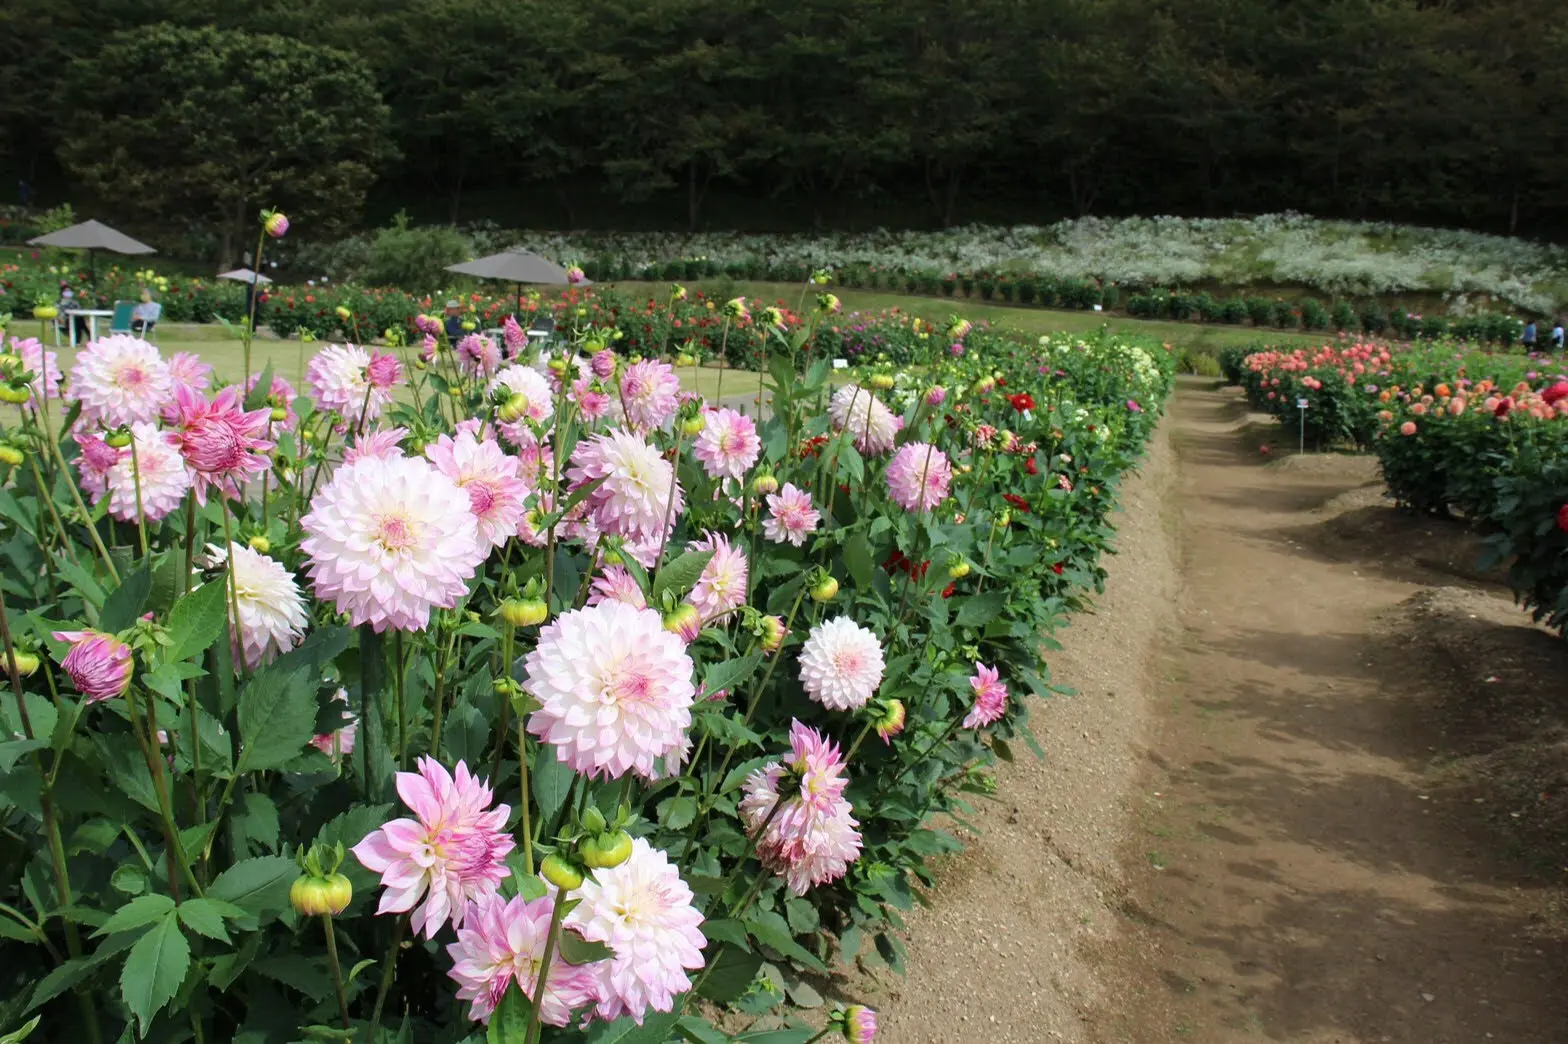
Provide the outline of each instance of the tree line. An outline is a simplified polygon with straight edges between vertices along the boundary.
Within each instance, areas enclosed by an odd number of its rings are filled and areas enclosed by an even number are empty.
[[[42,198],[94,199],[133,221],[174,224],[232,253],[251,211],[266,202],[307,212],[322,232],[405,207],[426,220],[494,219],[510,225],[790,228],[1040,221],[1084,213],[1230,214],[1284,209],[1547,234],[1568,226],[1568,27],[1553,0],[757,0],[9,0],[0,10],[0,163]]]

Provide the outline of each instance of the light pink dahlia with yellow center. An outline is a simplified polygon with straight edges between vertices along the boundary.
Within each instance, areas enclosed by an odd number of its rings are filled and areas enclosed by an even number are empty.
[[[947,497],[952,477],[951,465],[946,454],[928,443],[914,442],[901,447],[894,455],[886,471],[885,479],[889,493],[893,500],[907,511],[923,512],[932,510]]]
[[[531,1000],[537,993],[539,971],[554,910],[554,896],[529,900],[520,895],[507,900],[496,892],[471,903],[462,927],[457,930],[457,941],[445,947],[454,964],[447,974],[460,985],[456,997],[470,1002],[470,1018],[486,1024],[508,989],[515,983]],[[571,965],[555,951],[540,1004],[540,1021],[551,1026],[567,1026],[573,1011],[596,1002],[598,989],[597,964]]]
[[[641,609],[647,606],[645,595],[635,579],[624,566],[616,565],[604,568],[601,575],[593,578],[587,602],[590,606],[606,601],[616,601]]]
[[[337,345],[333,344],[317,353],[306,366],[305,385],[319,409],[337,414],[350,424],[357,424],[363,414],[366,422],[374,420],[394,401],[391,387],[381,387],[371,382],[369,372],[373,356],[364,348],[353,344]]]
[[[426,448],[426,455],[441,473],[453,481],[466,493],[482,539],[492,547],[498,547],[514,536],[526,510],[527,487],[520,475],[517,458],[507,455],[494,439],[479,440],[472,431],[463,431],[455,439],[445,434]]]
[[[845,616],[819,623],[810,633],[800,653],[800,677],[803,688],[810,698],[832,710],[857,710],[865,705],[881,683],[885,664],[880,642],[874,633]]]
[[[668,526],[678,517],[684,505],[673,467],[656,448],[639,435],[619,430],[587,438],[574,450],[567,473],[573,488],[604,479],[584,500],[599,531],[631,539],[662,539]]]
[[[621,373],[619,399],[630,427],[644,432],[659,428],[674,416],[679,404],[680,389],[678,376],[668,363],[646,359],[627,366]]]
[[[705,426],[695,439],[693,453],[711,479],[727,478],[742,479],[749,468],[755,464],[760,454],[761,442],[755,422],[750,418],[728,407],[708,411],[705,415]]]
[[[791,729],[791,754],[752,773],[745,782],[739,812],[756,842],[756,851],[764,866],[783,877],[790,890],[801,896],[812,887],[841,877],[860,854],[861,839],[850,803],[842,796],[846,785],[845,764],[838,747],[814,730],[794,720]]]
[[[112,428],[139,422],[153,423],[172,396],[173,382],[168,366],[154,346],[130,335],[114,334],[93,342],[79,353],[71,373],[70,392],[82,405],[81,421]]]
[[[675,998],[692,988],[688,972],[703,968],[706,940],[700,928],[704,918],[694,905],[694,894],[666,853],[638,837],[627,860],[613,868],[596,870],[572,896],[583,901],[566,916],[565,926],[589,941],[604,943],[614,951],[615,957],[588,966],[597,978],[597,1015],[608,1022],[629,1015],[640,1025],[648,1011],[670,1012]]]
[[[688,543],[687,550],[691,552],[713,552],[711,557],[686,600],[696,608],[704,625],[733,611],[745,603],[748,579],[748,562],[744,552],[732,544],[726,535],[705,531],[702,538]]]
[[[481,539],[468,495],[424,458],[394,457],[389,459],[365,458],[339,468],[325,488],[318,493],[300,524],[306,535],[301,543],[316,596],[331,603],[355,625],[370,623],[374,629],[423,630],[433,608],[452,608],[466,592],[467,584],[491,548]]]
[[[366,868],[381,875],[382,892],[378,914],[412,912],[411,927],[429,939],[450,919],[455,929],[463,927],[470,904],[494,895],[500,883],[512,873],[505,860],[515,843],[504,828],[511,808],[503,803],[492,808],[492,789],[459,761],[454,774],[430,757],[421,757],[417,773],[401,772],[395,777],[398,795],[415,817],[394,820],[373,832],[352,849],[355,856]]]
[[[591,777],[619,777],[630,771],[648,780],[658,777],[658,760],[680,748],[691,723],[690,709],[695,697],[694,665],[679,637],[664,630],[660,613],[611,600],[565,613],[542,629],[536,648],[526,657],[523,687],[541,705],[529,716],[528,731],[556,748],[556,756],[575,771]]]
[[[166,517],[180,506],[195,481],[195,475],[187,465],[179,449],[176,435],[158,429],[152,423],[138,423],[131,425],[136,452],[134,462],[130,446],[115,449],[104,446],[105,450],[116,455],[115,462],[103,474],[104,485],[96,488],[93,498],[95,505],[106,493],[109,497],[109,515],[121,521],[134,521],[138,518],[137,481],[139,474],[142,514],[148,522],[156,522]],[[100,452],[95,448],[89,452],[84,446],[83,459],[96,458]]]

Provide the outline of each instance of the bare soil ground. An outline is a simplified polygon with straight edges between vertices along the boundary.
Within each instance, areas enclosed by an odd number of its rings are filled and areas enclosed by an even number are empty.
[[[1353,457],[1281,454],[1276,429],[1248,414],[1235,392],[1185,382],[1144,472],[1129,483],[1108,593],[1067,631],[1051,661],[1055,680],[1080,690],[1039,713],[1047,759],[1004,766],[998,800],[977,817],[983,834],[947,867],[930,906],[909,920],[910,975],[879,973],[886,1041],[1082,1041],[1094,1044],[1273,1041],[1301,1044],[1537,1044],[1568,1040],[1568,914],[1568,645],[1528,623],[1493,578],[1474,569],[1477,543],[1460,524],[1399,515],[1381,497],[1374,461]]]

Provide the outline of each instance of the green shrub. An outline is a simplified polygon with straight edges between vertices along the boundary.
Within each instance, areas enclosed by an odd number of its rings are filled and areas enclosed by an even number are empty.
[[[1273,302],[1267,298],[1252,297],[1245,300],[1245,306],[1249,316],[1254,325],[1261,327],[1271,325],[1274,318]]]
[[[1220,321],[1227,324],[1238,325],[1245,322],[1248,317],[1248,309],[1245,299],[1233,297],[1226,299],[1222,302],[1220,313]]]
[[[1334,328],[1338,330],[1353,330],[1357,328],[1358,322],[1356,313],[1352,305],[1348,301],[1340,300],[1334,303],[1331,314],[1331,321]]]
[[[1310,330],[1321,330],[1328,327],[1330,319],[1329,313],[1317,299],[1308,298],[1301,305],[1301,320],[1303,328]]]

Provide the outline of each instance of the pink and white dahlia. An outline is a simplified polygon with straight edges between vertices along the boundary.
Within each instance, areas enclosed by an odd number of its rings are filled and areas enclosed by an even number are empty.
[[[528,343],[527,333],[513,315],[506,315],[502,325],[502,333],[505,355],[509,358],[516,358]]]
[[[113,428],[138,422],[154,422],[172,395],[173,381],[168,367],[155,346],[129,335],[115,334],[93,342],[79,353],[71,373],[70,393],[82,404],[81,420],[87,424]]]
[[[355,625],[369,623],[378,633],[389,627],[402,630],[423,630],[434,607],[451,608],[466,592],[466,584],[490,550],[479,534],[467,494],[423,458],[396,457],[388,459],[365,458],[339,468],[325,488],[318,493],[300,524],[306,535],[301,543],[316,596],[331,603]]]
[[[856,384],[848,384],[839,389],[830,400],[828,410],[834,429],[842,432],[847,428],[855,446],[863,455],[879,455],[892,449],[898,429],[897,418],[875,395],[872,390],[863,388]]]
[[[279,654],[295,647],[309,622],[302,596],[294,577],[282,564],[244,544],[235,543],[234,548],[234,598],[237,603],[239,626],[230,628],[236,656],[243,655],[244,663],[252,669],[269,662]],[[227,561],[227,548],[209,544],[209,557],[217,566]]]
[[[480,440],[470,431],[462,433],[455,439],[445,434],[426,448],[426,455],[441,473],[457,484],[466,494],[481,537],[492,547],[498,547],[514,536],[526,510],[527,487],[519,474],[517,459],[506,454],[495,439]]]
[[[1006,687],[999,679],[999,672],[993,668],[976,662],[976,674],[969,679],[976,699],[962,723],[963,728],[976,729],[993,724],[1003,716],[1007,708],[1009,695]]]
[[[343,465],[347,466],[367,458],[387,460],[406,456],[400,444],[409,434],[409,429],[402,427],[395,427],[358,435],[353,444],[344,450]]]
[[[771,515],[763,523],[764,534],[769,540],[779,543],[787,542],[797,547],[803,545],[807,536],[817,528],[821,517],[820,513],[813,508],[810,494],[797,488],[791,483],[786,483],[778,493],[766,495],[766,501]]]
[[[590,375],[585,375],[572,382],[569,397],[577,406],[584,421],[591,424],[607,417],[613,418],[619,421],[624,421],[624,413],[619,408],[619,404],[608,392],[604,391],[600,380]]]
[[[863,1005],[851,1005],[834,1015],[832,1020],[839,1028],[848,1044],[873,1044],[879,1027],[877,1014],[875,1010]]]
[[[370,360],[366,367],[366,379],[371,386],[378,390],[389,392],[403,381],[403,367],[395,355],[372,348]]]
[[[270,422],[270,407],[245,413],[242,405],[240,388],[231,385],[221,390],[210,403],[198,393],[186,387],[175,388],[174,401],[177,412],[177,436],[181,452],[196,478],[195,492],[198,503],[205,504],[208,489],[214,489],[222,496],[239,499],[242,485],[271,467],[268,454],[276,444],[266,437]]]
[[[607,599],[596,605],[567,612],[542,629],[537,646],[526,658],[523,688],[541,704],[529,717],[528,731],[556,747],[557,757],[582,775],[618,777],[630,770],[647,780],[658,777],[657,760],[679,748],[691,723],[690,708],[694,700],[693,663],[679,637],[664,630],[660,613]]]
[[[23,370],[34,375],[30,383],[33,399],[26,405],[35,408],[45,396],[49,399],[59,399],[62,373],[58,365],[57,353],[45,350],[38,338],[19,338],[12,336],[11,348],[22,360]]]
[[[213,368],[193,353],[178,352],[169,357],[168,366],[174,389],[183,388],[198,395],[205,395],[210,385]]]
[[[72,436],[79,446],[80,450],[75,462],[82,490],[90,495],[95,505],[106,494],[109,471],[119,462],[120,451],[107,445],[101,433],[95,432],[85,434],[80,431],[73,431]],[[179,465],[184,470],[183,457]],[[187,475],[187,489],[189,480]]]
[[[397,819],[376,830],[354,847],[354,855],[366,868],[381,875],[384,892],[379,903],[378,914],[413,911],[411,926],[429,939],[450,919],[455,928],[462,928],[471,903],[493,896],[510,871],[505,859],[515,845],[505,828],[511,808],[503,803],[492,808],[492,789],[459,761],[454,775],[429,756],[420,758],[417,773],[401,772],[395,777],[398,794],[416,818]]]
[[[687,599],[697,610],[704,625],[742,606],[746,599],[748,576],[748,563],[744,551],[733,546],[726,535],[705,531],[702,539],[690,542],[687,547],[688,552],[713,552]]]
[[[516,444],[518,451],[516,457],[520,476],[527,487],[532,491],[541,487],[552,474],[553,464],[553,450],[549,442],[536,439],[531,432],[526,432],[524,438]]]
[[[290,383],[281,376],[274,374],[271,380],[265,403],[272,410],[281,409],[285,412],[282,420],[272,420],[272,430],[292,431],[298,425],[298,417],[293,408],[292,404],[297,397],[297,393]],[[246,398],[260,380],[261,373],[251,374],[246,384]]]
[[[92,630],[52,632],[54,640],[71,643],[71,648],[61,661],[61,666],[88,703],[97,703],[123,694],[129,685],[134,665],[132,649],[115,636]]]
[[[639,609],[647,607],[646,598],[638,583],[624,566],[615,565],[604,568],[601,576],[594,577],[586,605],[593,606],[606,601],[613,601],[623,603]]]
[[[692,988],[688,972],[704,967],[703,948],[707,942],[700,928],[704,918],[694,905],[694,895],[664,851],[654,847],[644,838],[635,838],[631,855],[617,867],[597,870],[573,895],[583,901],[566,916],[565,927],[576,931],[588,941],[604,943],[614,951],[614,957],[585,967],[597,977],[597,1015],[608,1022],[629,1015],[640,1025],[648,1011],[669,1012],[676,997]]]
[[[142,513],[148,522],[157,522],[178,508],[196,480],[179,449],[177,435],[162,431],[148,423],[137,423],[131,426],[136,453],[134,461],[129,447],[118,449],[103,447],[116,455],[115,463],[104,472],[102,492],[94,496],[95,505],[105,492],[109,497],[109,514],[120,521],[134,521],[138,518],[137,479],[139,474]],[[89,457],[89,452],[84,448],[83,458]],[[95,448],[90,454],[95,457],[99,454]]]
[[[460,367],[464,373],[472,377],[487,377],[495,372],[501,361],[501,352],[493,339],[486,335],[471,333],[460,339],[455,348]]]
[[[585,500],[599,530],[630,539],[662,539],[669,524],[679,517],[684,501],[671,464],[641,436],[625,431],[613,431],[606,434],[593,436],[580,443],[573,453],[567,475],[574,489],[599,479],[604,480]]]
[[[695,439],[693,452],[710,478],[719,479],[725,477],[741,479],[760,456],[761,443],[754,420],[728,407],[708,411],[705,415],[705,426]]]
[[[790,890],[801,896],[813,886],[841,878],[861,851],[861,839],[850,803],[842,795],[846,785],[845,764],[838,747],[814,730],[794,720],[791,730],[791,754],[754,772],[746,779],[739,811],[750,833],[756,836],[756,851],[764,866],[783,877]]]
[[[337,414],[350,424],[358,423],[362,413],[367,422],[376,419],[393,400],[393,394],[389,388],[379,387],[371,383],[368,373],[372,354],[364,348],[353,344],[338,345],[332,344],[317,353],[306,366],[305,385],[319,409]]]
[[[807,637],[800,655],[800,676],[803,688],[810,698],[833,710],[857,710],[865,705],[881,683],[885,664],[880,642],[874,633],[846,617],[838,617],[817,625]]]
[[[673,367],[663,362],[645,359],[627,366],[621,373],[619,399],[631,427],[635,430],[645,432],[659,428],[674,416],[679,404],[680,384]]]
[[[498,388],[504,387],[515,396],[520,396],[527,402],[523,414],[526,419],[542,423],[553,414],[553,392],[548,380],[536,370],[526,365],[516,364],[503,368],[486,386],[487,397],[493,395]],[[497,424],[502,437],[513,446],[521,446],[528,441],[533,441],[534,437],[525,419]]]
[[[886,482],[891,498],[908,512],[931,511],[947,497],[952,477],[952,470],[947,454],[928,443],[914,442],[901,447],[894,455],[886,471]]]
[[[457,998],[471,1002],[470,1018],[485,1024],[514,981],[531,1000],[537,994],[538,976],[554,910],[554,896],[529,900],[520,895],[508,900],[495,893],[474,902],[469,909],[463,926],[457,930],[457,941],[445,947],[454,963],[448,974],[459,986]],[[573,1011],[593,1003],[597,997],[596,964],[574,965],[565,962],[557,950],[551,963],[540,1008],[540,1022],[556,1026],[567,1026]]]
[[[333,731],[315,736],[310,744],[337,763],[340,759],[353,753],[356,744],[358,719],[351,714],[347,714],[348,696],[346,689],[339,688],[334,695],[333,700],[344,705],[347,720]]]

